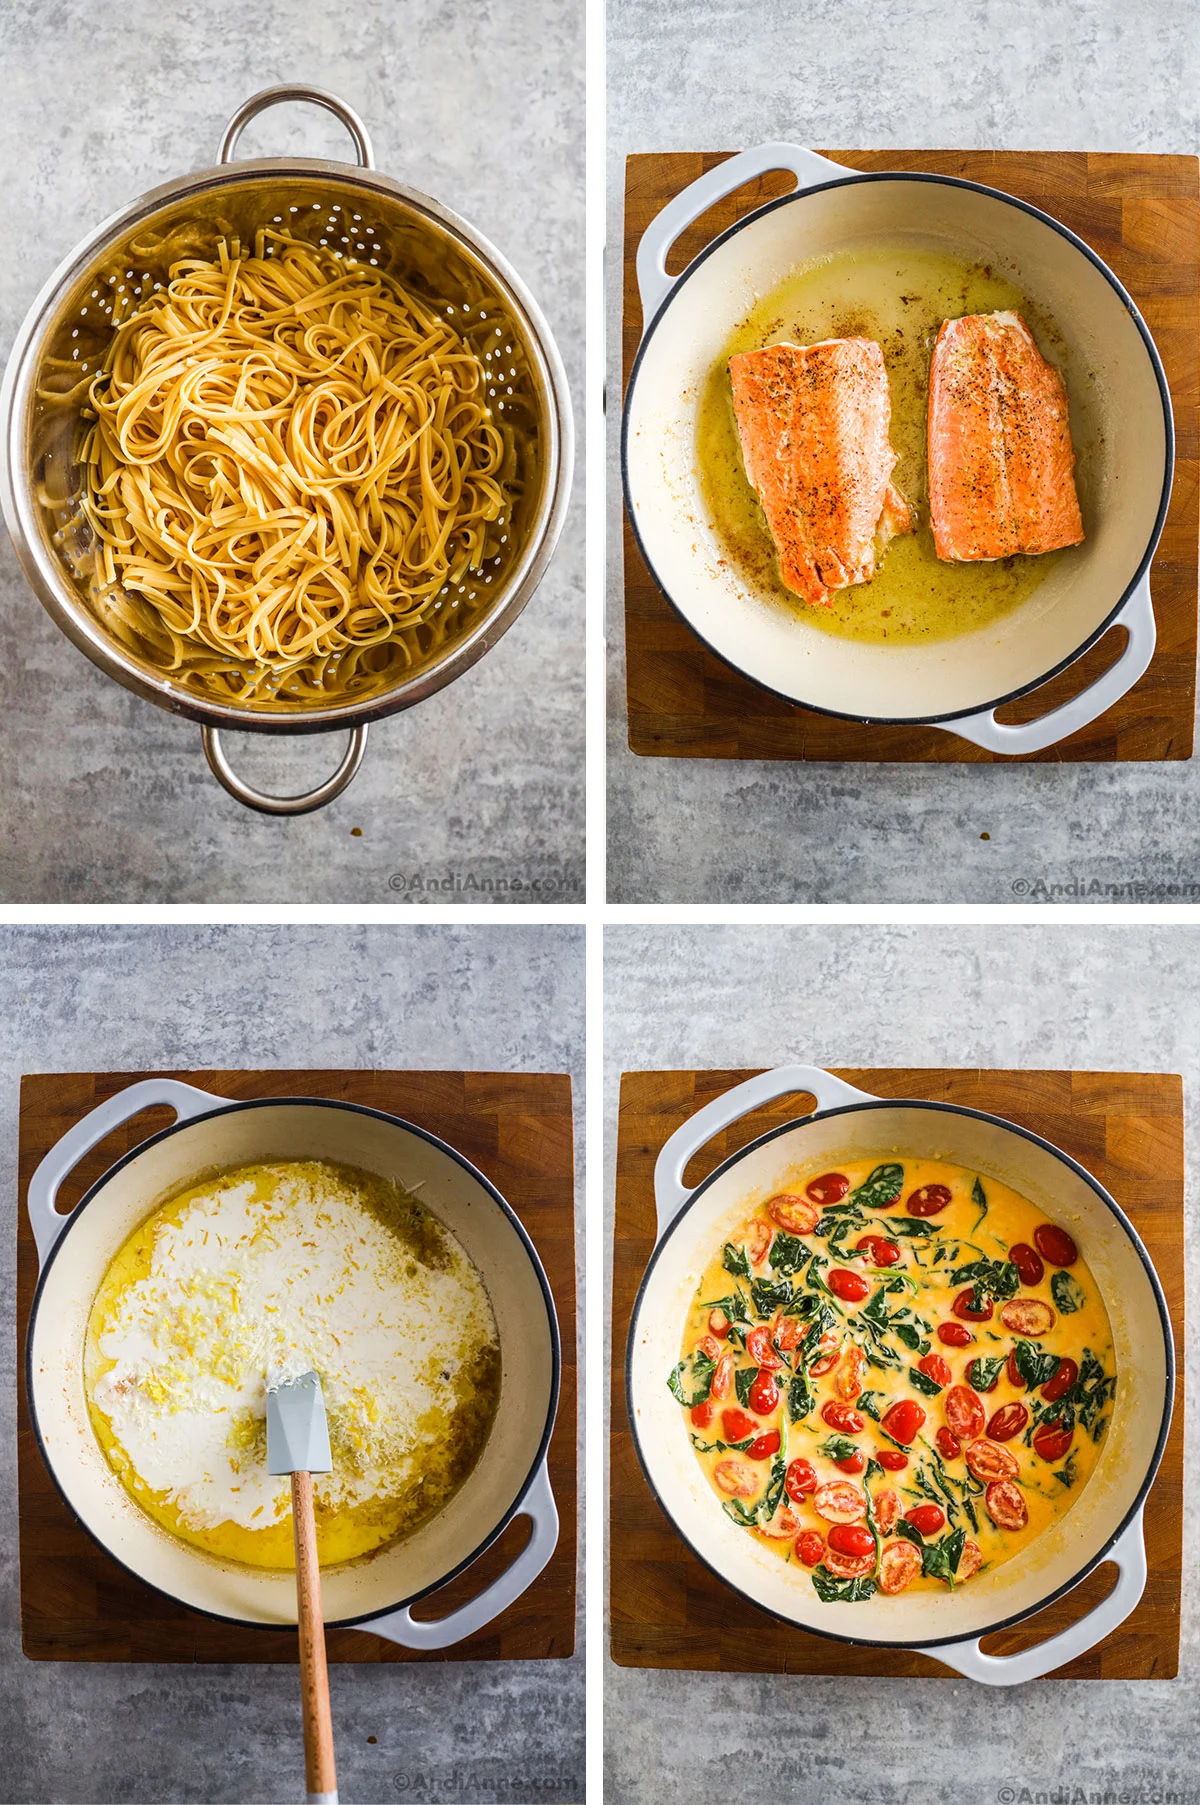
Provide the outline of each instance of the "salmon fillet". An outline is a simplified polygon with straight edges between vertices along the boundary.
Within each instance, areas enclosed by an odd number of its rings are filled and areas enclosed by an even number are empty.
[[[1081,542],[1085,538],[1074,481],[1075,456],[1070,435],[1066,386],[1060,373],[1045,360],[1021,315],[996,311],[943,322],[932,357],[928,417],[928,456],[931,522],[938,558],[955,561],[995,560],[1019,553],[1038,554]]]
[[[735,417],[747,476],[759,499],[777,551],[784,585],[813,604],[828,604],[831,592],[872,579],[877,557],[891,537],[913,531],[909,508],[889,480],[897,457],[889,442],[890,398],[882,350],[872,339],[831,339],[809,346],[780,343],[729,358]]]

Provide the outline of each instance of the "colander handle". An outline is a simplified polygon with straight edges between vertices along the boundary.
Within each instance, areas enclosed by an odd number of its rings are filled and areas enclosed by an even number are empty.
[[[1124,626],[1128,635],[1126,646],[1114,664],[1095,682],[1067,703],[1034,721],[1019,725],[997,723],[993,709],[939,724],[945,730],[990,750],[1011,756],[1039,751],[1058,743],[1101,716],[1132,688],[1147,670],[1156,646],[1156,627],[1147,572],[1108,627]]]
[[[55,1208],[60,1185],[84,1155],[118,1127],[146,1109],[164,1104],[175,1110],[178,1121],[186,1121],[223,1103],[221,1098],[174,1079],[152,1078],[134,1083],[97,1106],[68,1130],[42,1159],[29,1183],[26,1206],[38,1253],[41,1268],[71,1217]]]
[[[496,1581],[473,1600],[447,1616],[433,1621],[417,1621],[407,1606],[361,1626],[404,1647],[423,1650],[441,1649],[459,1642],[492,1621],[527,1589],[550,1559],[558,1540],[559,1520],[546,1465],[543,1461],[516,1513],[530,1517],[533,1526],[530,1538],[514,1561]]]
[[[321,107],[335,116],[345,127],[354,142],[359,167],[375,168],[372,149],[366,127],[356,112],[338,97],[327,91],[302,85],[285,84],[263,90],[248,99],[231,118],[223,135],[218,154],[218,163],[225,164],[233,160],[237,144],[246,125],[260,113],[277,104],[295,102],[306,102]]]
[[[830,180],[852,176],[855,172],[808,149],[787,143],[772,142],[741,152],[702,175],[668,203],[645,230],[639,243],[636,262],[637,278],[643,313],[643,336],[679,278],[667,274],[666,256],[677,238],[705,212],[747,182],[779,168],[794,173],[800,191]]]
[[[655,1168],[655,1191],[658,1238],[662,1237],[692,1193],[683,1182],[683,1173],[692,1156],[713,1137],[744,1115],[790,1092],[808,1092],[817,1100],[814,1115],[837,1105],[875,1100],[870,1094],[859,1090],[824,1069],[803,1065],[780,1067],[748,1079],[697,1111],[670,1136],[660,1151]]]
[[[1000,1657],[983,1654],[978,1639],[915,1650],[984,1685],[1009,1686],[1040,1678],[1088,1651],[1115,1630],[1135,1608],[1144,1590],[1147,1573],[1142,1517],[1140,1510],[1104,1558],[1118,1565],[1119,1577],[1112,1591],[1095,1609],[1073,1626],[1031,1649],[1013,1656]]]
[[[245,806],[264,814],[282,816],[295,816],[315,811],[332,801],[346,789],[358,771],[366,749],[368,725],[360,724],[351,731],[348,747],[341,763],[331,777],[314,789],[294,797],[283,797],[257,790],[235,774],[228,761],[217,728],[207,725],[202,728],[202,741],[209,766],[217,780],[228,793]]]

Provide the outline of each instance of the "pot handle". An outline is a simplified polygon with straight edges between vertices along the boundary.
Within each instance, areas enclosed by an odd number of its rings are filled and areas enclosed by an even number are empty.
[[[150,1078],[133,1084],[98,1105],[66,1132],[42,1159],[29,1182],[26,1205],[41,1268],[71,1217],[55,1209],[59,1186],[83,1156],[112,1131],[142,1111],[161,1104],[173,1108],[180,1123],[204,1113],[223,1102],[221,1098],[171,1078]]]
[[[1040,1678],[1094,1647],[1117,1628],[1134,1609],[1144,1590],[1148,1572],[1141,1509],[1105,1556],[1119,1567],[1119,1577],[1112,1591],[1095,1609],[1073,1626],[1031,1649],[1010,1657],[984,1655],[978,1639],[916,1650],[975,1681],[991,1686],[1009,1686]]]
[[[1104,675],[1069,702],[1034,721],[1014,726],[1000,724],[991,710],[936,724],[989,750],[1012,756],[1039,751],[1059,742],[1105,713],[1143,676],[1151,661],[1156,645],[1156,627],[1147,572],[1108,627],[1124,626],[1128,634],[1127,644],[1118,659]]]
[[[477,1597],[447,1616],[433,1621],[416,1621],[408,1607],[361,1624],[362,1628],[405,1647],[421,1650],[434,1650],[449,1647],[487,1625],[523,1593],[547,1564],[558,1540],[559,1519],[544,1459],[516,1513],[530,1517],[533,1527],[529,1540],[507,1570]]]
[[[741,152],[699,177],[666,205],[642,234],[637,253],[636,271],[643,312],[643,336],[679,278],[668,275],[665,258],[675,240],[708,209],[751,179],[780,168],[795,174],[799,191],[828,180],[856,173],[808,149],[784,142],[772,142]]]
[[[341,763],[329,778],[313,789],[294,797],[282,797],[257,790],[236,775],[228,761],[217,728],[208,725],[202,726],[202,742],[210,769],[224,789],[244,806],[267,815],[295,816],[315,811],[332,801],[346,789],[358,771],[366,749],[368,726],[364,722],[351,731],[348,747]]]
[[[249,98],[230,119],[222,138],[218,154],[218,162],[225,165],[233,160],[237,144],[246,125],[261,112],[276,104],[295,102],[306,102],[321,107],[335,116],[345,127],[354,142],[359,167],[374,168],[372,148],[365,125],[354,110],[332,93],[321,89],[297,84],[283,84],[263,90]]]
[[[674,1132],[663,1145],[656,1162],[654,1178],[657,1215],[657,1239],[661,1239],[692,1193],[683,1183],[683,1173],[690,1159],[710,1138],[756,1108],[790,1092],[807,1091],[817,1100],[814,1115],[838,1105],[876,1099],[821,1068],[797,1064],[763,1072],[737,1085],[695,1113]]]

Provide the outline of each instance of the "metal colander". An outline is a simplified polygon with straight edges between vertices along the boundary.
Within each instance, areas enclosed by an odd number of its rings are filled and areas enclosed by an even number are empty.
[[[321,90],[292,86],[269,89],[247,101],[226,128],[216,166],[155,189],[97,228],[56,271],[37,298],[18,334],[0,397],[4,423],[3,509],[25,574],[56,623],[100,668],[143,697],[202,723],[205,751],[218,780],[245,804],[272,813],[300,813],[322,805],[345,788],[360,764],[369,721],[418,703],[460,675],[500,638],[536,588],[558,539],[569,495],[572,433],[565,374],[548,326],[519,279],[485,238],[440,204],[375,172],[365,127],[349,107]],[[99,368],[115,324],[168,279],[170,265],[189,255],[213,255],[221,239],[252,248],[260,228],[277,230],[380,270],[454,309],[456,329],[472,344],[489,373],[489,404],[512,426],[517,464],[512,507],[492,532],[481,571],[442,591],[428,617],[382,647],[357,693],[331,702],[280,686],[268,694],[230,695],[228,682],[165,668],[150,636],[143,640],[108,611],[94,573],[95,547],[79,501],[81,482],[75,459],[86,387],[81,378]],[[281,734],[351,729],[351,744],[335,776],[305,796],[280,799],[253,790],[231,771],[218,735],[222,726]],[[358,167],[311,159],[232,161],[241,131],[264,108],[283,101],[308,101],[330,110],[351,132]]]

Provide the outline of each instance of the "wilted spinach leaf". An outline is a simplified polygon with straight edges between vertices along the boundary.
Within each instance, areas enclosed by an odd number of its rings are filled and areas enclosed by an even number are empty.
[[[938,1396],[944,1388],[939,1383],[917,1368],[910,1368],[908,1376],[911,1383],[919,1390],[930,1396]]]
[[[758,1375],[759,1367],[754,1366],[739,1368],[735,1374],[735,1387],[738,1400],[742,1407],[746,1408],[749,1403],[749,1395]]]
[[[822,1602],[858,1602],[867,1600],[875,1595],[877,1588],[876,1581],[872,1578],[836,1579],[822,1562],[812,1573],[812,1582]]]
[[[904,1169],[902,1164],[891,1162],[878,1165],[863,1183],[850,1193],[847,1203],[868,1210],[885,1208],[894,1202],[902,1190],[904,1178]]]
[[[751,1274],[748,1256],[744,1247],[737,1247],[730,1243],[725,1243],[723,1250],[723,1264],[726,1270],[734,1276],[749,1279]]]
[[[1051,1279],[1051,1291],[1056,1306],[1060,1313],[1065,1314],[1073,1313],[1080,1309],[1086,1300],[1086,1295],[1082,1287],[1072,1275],[1065,1270],[1058,1270]]]
[[[1017,1339],[1014,1344],[1013,1357],[1016,1368],[1027,1388],[1034,1390],[1049,1382],[1057,1372],[1061,1364],[1060,1356],[1046,1352],[1027,1340]]]
[[[783,1277],[789,1277],[797,1273],[811,1258],[811,1252],[798,1237],[779,1231],[774,1236],[769,1255],[769,1264],[774,1271]]]
[[[1006,1356],[999,1356],[981,1356],[974,1359],[969,1366],[967,1377],[972,1388],[980,1392],[988,1392],[1006,1363]]]
[[[716,1363],[705,1354],[697,1352],[689,1359],[681,1360],[668,1376],[668,1386],[680,1404],[688,1408],[694,1408],[705,1401],[710,1393],[712,1378]],[[690,1370],[691,1391],[687,1389],[685,1375]]]

